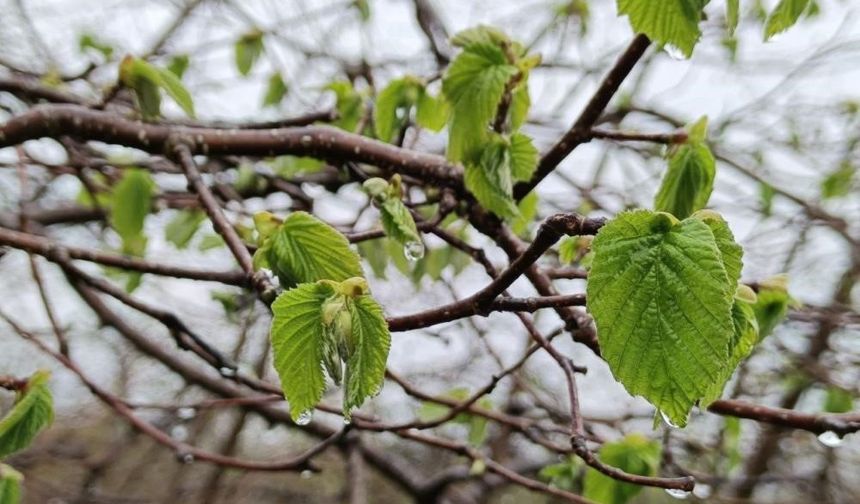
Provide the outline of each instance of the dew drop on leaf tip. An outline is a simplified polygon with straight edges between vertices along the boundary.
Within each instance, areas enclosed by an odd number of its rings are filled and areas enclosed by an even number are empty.
[[[675,429],[679,428],[679,425],[674,423],[666,413],[662,411],[660,411],[660,415],[664,423],[669,427]]]
[[[312,419],[313,413],[310,411],[303,411],[294,422],[298,425],[306,425],[310,423]]]

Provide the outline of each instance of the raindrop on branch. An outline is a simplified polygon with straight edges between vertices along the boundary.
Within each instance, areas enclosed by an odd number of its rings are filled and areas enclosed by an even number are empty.
[[[189,433],[188,429],[182,425],[176,425],[170,430],[170,434],[172,438],[176,440],[181,442],[187,440]]]
[[[824,445],[828,447],[834,448],[840,446],[843,441],[841,437],[836,433],[832,431],[827,431],[822,433],[818,436],[818,440]]]
[[[310,470],[303,470],[300,474],[300,476],[301,478],[306,480],[311,478],[312,474],[312,471]]]
[[[219,369],[219,373],[224,377],[231,378],[236,376],[236,369],[224,366]]]
[[[710,497],[713,493],[713,489],[710,485],[703,483],[699,483],[695,485],[693,491],[693,495],[700,499],[706,499]]]
[[[688,498],[691,494],[691,492],[679,489],[665,489],[665,492],[669,495],[674,498],[683,500]]]
[[[191,407],[181,407],[177,409],[176,414],[177,418],[184,420],[188,420],[192,419],[196,416],[197,412],[195,408]]]

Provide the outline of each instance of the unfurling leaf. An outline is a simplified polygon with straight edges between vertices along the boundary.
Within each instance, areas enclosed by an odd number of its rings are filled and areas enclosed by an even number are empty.
[[[342,282],[324,281],[302,284],[281,294],[272,305],[274,315],[271,332],[275,367],[278,372],[294,421],[307,417],[319,401],[325,389],[325,371],[337,383],[344,382],[343,412],[346,418],[369,397],[375,395],[382,386],[390,341],[390,336],[381,308],[368,293],[366,281],[362,278],[350,278]]]
[[[11,410],[0,421],[0,459],[29,446],[38,433],[50,424],[54,417],[52,396],[47,384],[50,374],[46,371],[39,371],[31,376],[23,390],[19,392],[15,403]]]
[[[670,147],[668,168],[654,201],[655,210],[671,213],[681,220],[706,206],[712,192],[715,174],[715,160],[704,140],[707,120],[704,116],[690,128],[687,144]]]
[[[284,222],[263,239],[255,255],[255,263],[259,267],[267,264],[279,278],[283,287],[291,287],[297,284],[315,282],[319,280],[343,281],[349,278],[363,276],[358,255],[349,246],[348,240],[340,233],[332,227],[306,212],[294,212],[287,217]],[[261,212],[254,216],[259,230],[263,215],[272,215],[265,212]]]
[[[421,238],[411,213],[402,200],[401,177],[396,173],[389,182],[379,178],[372,178],[365,181],[363,185],[365,190],[371,197],[380,210],[381,220],[385,234],[405,246],[414,243],[421,243]]]
[[[588,307],[595,319],[601,350],[614,375],[631,394],[643,396],[653,404],[673,423],[683,426],[693,405],[706,394],[712,385],[723,378],[733,337],[732,309],[736,283],[730,280],[725,260],[711,227],[697,217],[679,221],[669,214],[641,210],[620,214],[601,229],[593,241],[594,260],[587,285]]]
[[[661,453],[661,444],[657,441],[650,440],[639,434],[629,434],[619,441],[604,443],[598,453],[599,459],[605,464],[622,470],[627,473],[650,477],[655,476],[660,463]],[[644,489],[641,485],[623,482],[606,475],[593,468],[589,467],[586,471],[584,482],[584,491],[583,496],[601,504],[625,504]]]

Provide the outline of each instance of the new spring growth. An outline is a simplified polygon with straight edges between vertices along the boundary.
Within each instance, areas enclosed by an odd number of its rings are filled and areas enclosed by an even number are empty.
[[[343,382],[343,363],[348,362],[355,350],[355,342],[353,338],[352,319],[352,300],[369,292],[366,279],[355,277],[341,282],[334,282],[326,280],[320,281],[320,283],[330,286],[334,292],[322,305],[323,341],[323,363],[329,375],[337,386]]]

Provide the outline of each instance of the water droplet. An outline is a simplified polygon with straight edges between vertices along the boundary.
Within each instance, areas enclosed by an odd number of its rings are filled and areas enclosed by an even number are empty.
[[[832,448],[837,447],[841,445],[843,441],[839,435],[832,431],[826,431],[818,436],[818,440],[824,445]]]
[[[300,140],[301,144],[305,146],[306,146],[310,145],[313,139],[310,135],[303,135]]]
[[[344,417],[343,418],[343,424],[346,425],[350,425],[351,423],[351,418],[346,416]]]
[[[182,407],[176,410],[176,416],[182,420],[188,420],[192,419],[196,416],[197,412],[195,408],[191,407]]]
[[[312,419],[313,414],[311,410],[308,410],[301,413],[295,421],[296,425],[306,425],[310,423]]]
[[[425,253],[425,247],[423,243],[419,241],[409,241],[404,246],[404,254],[407,259],[411,261],[417,261],[424,257]]]
[[[686,60],[687,58],[686,54],[682,50],[675,46],[668,44],[662,47],[669,57],[675,60]]]
[[[679,489],[665,489],[665,492],[672,497],[678,499],[683,500],[688,498],[691,494],[691,492]]]
[[[697,483],[693,490],[693,495],[700,499],[706,499],[710,497],[713,493],[713,489],[710,485],[703,483]]]
[[[178,441],[184,441],[188,438],[189,432],[185,426],[181,425],[176,425],[170,429],[170,434],[172,438]]]
[[[310,470],[304,470],[300,473],[300,477],[303,479],[310,479],[312,475],[312,471]]]
[[[181,453],[177,455],[177,457],[180,462],[184,464],[190,464],[194,462],[195,458],[193,454],[191,453]]]
[[[224,377],[229,377],[227,378],[235,377],[236,375],[236,369],[228,367],[222,367],[219,369],[219,373]]]
[[[675,424],[665,412],[661,411],[660,410],[660,414],[663,421],[668,427],[673,428],[679,428],[679,425]]]

